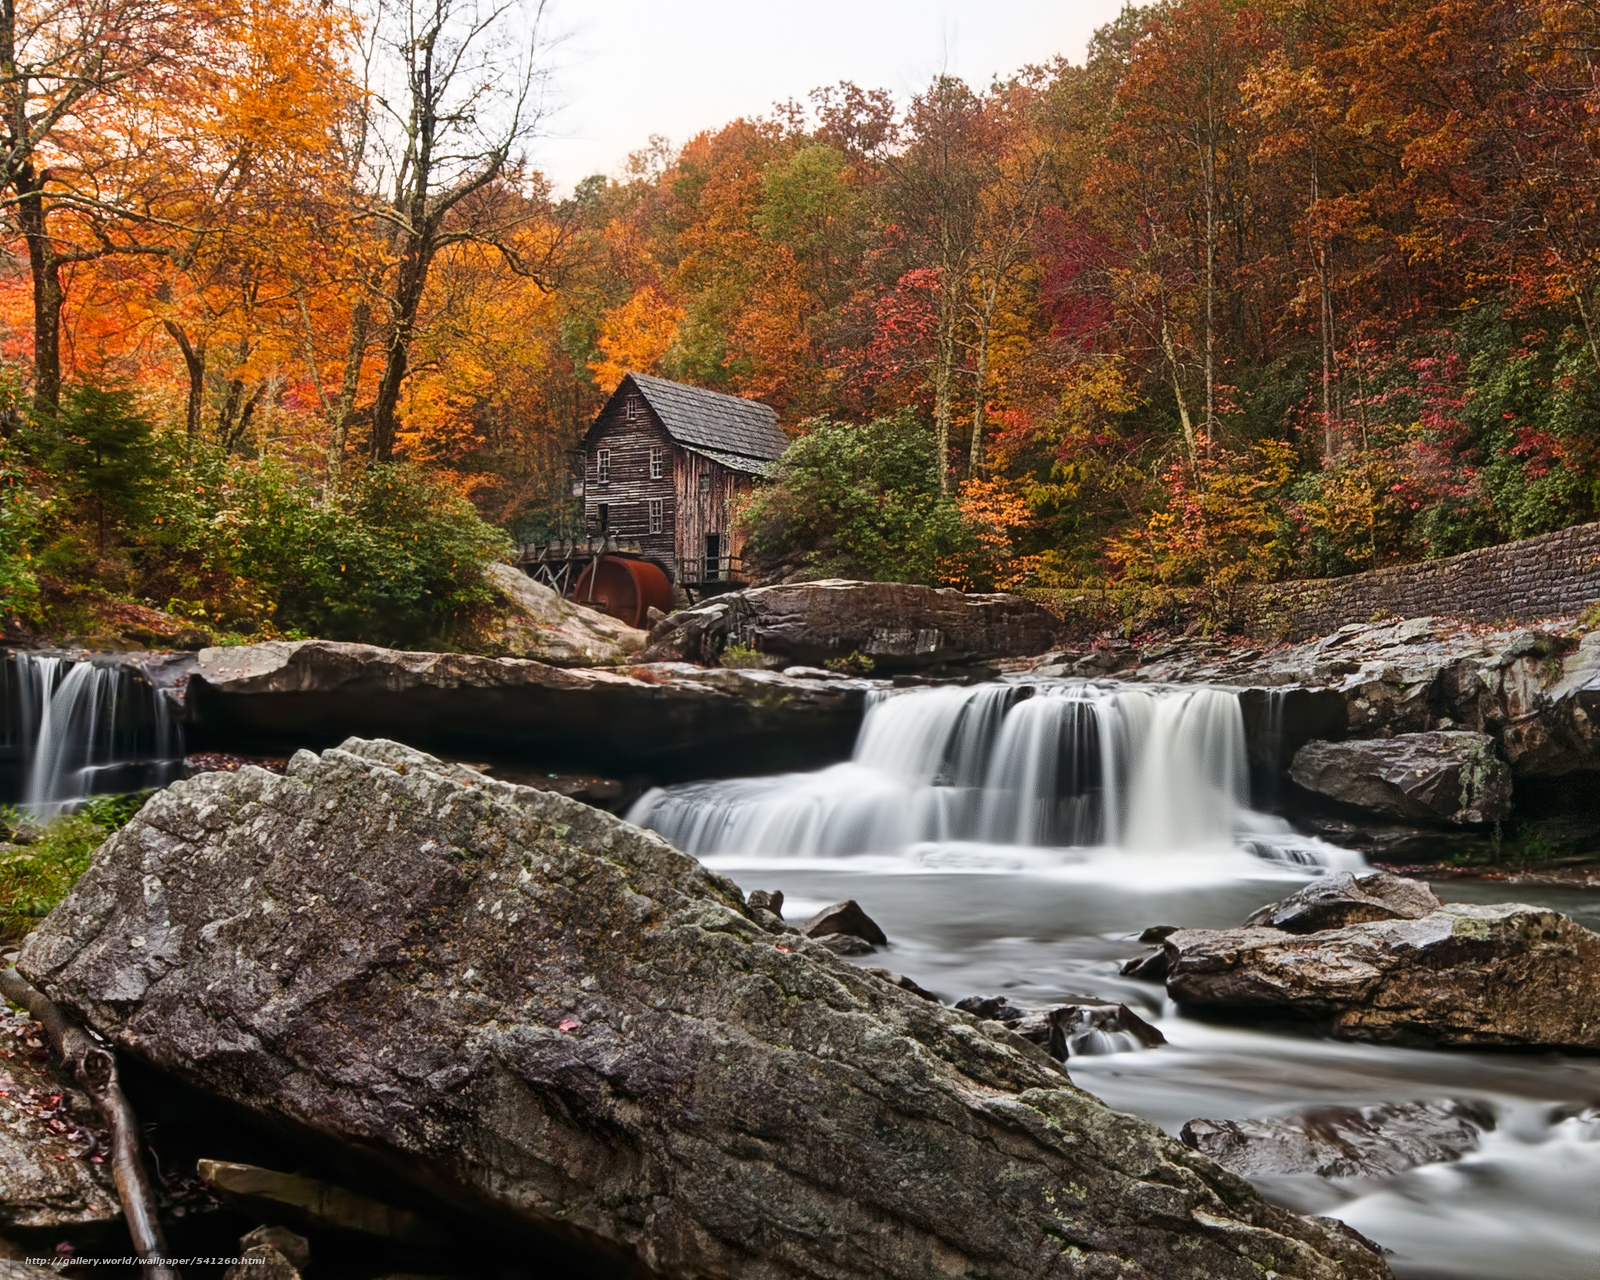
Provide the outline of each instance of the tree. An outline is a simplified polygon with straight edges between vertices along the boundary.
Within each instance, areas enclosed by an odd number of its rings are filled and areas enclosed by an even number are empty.
[[[381,0],[375,34],[388,59],[394,85],[378,87],[372,129],[376,181],[389,195],[369,211],[386,233],[391,263],[383,289],[387,328],[383,363],[372,413],[371,455],[382,462],[393,456],[400,400],[430,269],[440,250],[472,239],[496,247],[513,269],[537,275],[552,268],[553,253],[529,262],[518,251],[508,234],[531,219],[539,207],[516,187],[522,161],[518,149],[534,135],[542,118],[541,21],[545,0]]]

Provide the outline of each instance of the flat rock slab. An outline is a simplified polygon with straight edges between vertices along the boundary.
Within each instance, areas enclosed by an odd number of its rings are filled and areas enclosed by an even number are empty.
[[[1036,602],[1004,593],[973,594],[912,584],[829,579],[815,582],[772,586],[719,596],[698,607],[669,615],[652,629],[646,659],[712,660],[729,642],[750,647],[776,660],[817,666],[856,655],[871,660],[875,672],[892,673],[1038,654],[1048,649],[1060,625],[1058,619]]]
[[[771,671],[708,670],[685,663],[644,664],[613,670],[562,668],[531,660],[397,650],[331,641],[285,641],[201,651],[188,680],[185,711],[192,745],[269,753],[334,744],[353,732],[397,737],[471,760],[495,755],[617,774],[634,772],[662,781],[817,766],[848,758],[874,681],[793,679]]]
[[[1479,1147],[1483,1131],[1495,1128],[1495,1117],[1487,1108],[1473,1103],[1450,1100],[1439,1102],[1386,1103],[1363,1107],[1326,1107],[1287,1116],[1234,1121],[1195,1119],[1183,1125],[1181,1140],[1246,1178],[1261,1179],[1307,1174],[1330,1179],[1383,1178],[1423,1165],[1456,1160]]]
[[[1289,773],[1294,782],[1315,794],[1384,816],[1464,826],[1498,822],[1509,816],[1512,806],[1512,774],[1489,735],[1468,731],[1431,731],[1357,741],[1308,743],[1296,752]]]
[[[559,796],[511,786],[391,743],[350,741],[341,749],[295,755],[283,777],[252,768],[174,783],[100,849],[88,873],[24,946],[20,970],[125,1051],[274,1123],[345,1141],[347,1153],[412,1177],[436,1198],[533,1230],[549,1251],[564,1247],[582,1274],[718,1278],[1221,1280],[1376,1280],[1390,1274],[1375,1250],[1344,1227],[1267,1206],[1239,1179],[1150,1125],[1074,1089],[1061,1066],[1025,1040],[851,967],[769,914],[747,910],[736,888],[652,834]]]
[[[1382,871],[1359,875],[1347,872],[1317,879],[1287,898],[1259,909],[1245,920],[1245,926],[1277,929],[1292,933],[1311,933],[1347,925],[1398,919],[1419,919],[1443,908],[1442,902],[1424,882]],[[1159,941],[1177,930],[1169,928],[1158,937],[1143,936],[1142,941]]]
[[[1302,934],[1262,926],[1225,930],[1178,930],[1165,938],[1161,958],[1169,995],[1191,1008],[1291,1018],[1319,1023],[1340,1038],[1446,1045],[1600,1049],[1600,937],[1556,911],[1520,904],[1447,904],[1420,918],[1380,920]]]

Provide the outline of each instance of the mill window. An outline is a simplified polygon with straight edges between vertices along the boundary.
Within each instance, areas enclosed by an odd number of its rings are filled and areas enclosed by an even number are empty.
[[[658,446],[652,448],[650,454],[650,479],[659,479],[663,478],[664,465],[663,448]]]
[[[639,401],[637,396],[630,396],[626,402],[626,411],[625,415],[627,423],[632,424],[638,422],[639,412]]]
[[[663,499],[650,499],[649,504],[649,533],[660,533],[663,529]]]
[[[699,488],[701,492],[709,492],[711,488],[711,478],[709,473],[702,473],[700,477]]]
[[[610,455],[609,450],[602,449],[597,452],[597,481],[601,484],[609,484]]]

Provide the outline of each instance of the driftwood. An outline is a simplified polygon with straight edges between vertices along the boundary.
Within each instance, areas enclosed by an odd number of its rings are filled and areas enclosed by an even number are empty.
[[[0,995],[25,1008],[31,1017],[42,1025],[55,1052],[95,1104],[108,1127],[112,1141],[112,1172],[135,1251],[142,1261],[145,1280],[178,1280],[177,1273],[166,1262],[167,1246],[157,1215],[153,1191],[140,1157],[138,1121],[119,1085],[113,1052],[97,1042],[55,1004],[26,981],[13,967],[0,971]]]

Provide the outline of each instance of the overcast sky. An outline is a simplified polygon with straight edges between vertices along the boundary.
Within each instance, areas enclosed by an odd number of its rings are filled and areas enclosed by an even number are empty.
[[[653,133],[677,143],[742,115],[766,115],[775,102],[804,98],[810,89],[842,80],[892,90],[902,101],[945,69],[976,85],[1062,53],[1080,62],[1091,32],[1120,12],[1123,0],[550,0],[551,30],[562,34],[554,59],[552,135],[536,144],[534,160],[564,190],[589,173],[619,174],[628,154],[645,146]]]

